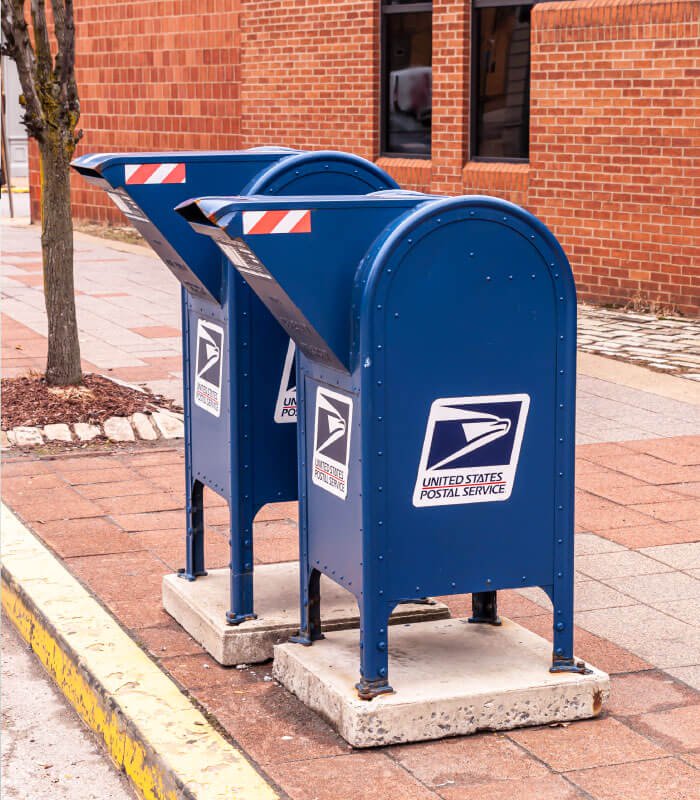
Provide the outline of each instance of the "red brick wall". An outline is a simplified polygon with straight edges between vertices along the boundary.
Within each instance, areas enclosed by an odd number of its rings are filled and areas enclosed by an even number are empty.
[[[375,158],[378,144],[379,32],[378,2],[374,0],[345,0],[338,2],[323,0],[248,0],[242,5],[241,112],[240,122],[243,146],[253,146],[275,143],[298,148],[348,150],[370,159]]]
[[[620,304],[633,299],[700,314],[700,2],[696,0],[592,0],[541,4],[533,11],[530,164],[470,163],[469,157],[470,17],[468,0],[433,0],[433,124],[432,159],[379,158],[379,0],[289,0],[284,4],[273,0],[177,0],[154,2],[85,0],[78,5],[78,66],[86,136],[78,151],[237,148],[263,144],[344,149],[375,160],[407,188],[451,194],[480,193],[499,196],[528,207],[555,231],[572,261],[582,299]],[[76,216],[122,222],[102,194],[74,181]]]
[[[585,3],[569,2],[537,5],[533,13],[531,97],[532,112],[528,207],[552,228],[565,248],[576,273],[580,297],[598,302],[621,303],[631,298],[677,308],[689,314],[700,314],[700,2],[589,0]]]
[[[76,153],[192,149],[232,149],[240,146],[239,69],[240,38],[238,26],[239,0],[82,0],[75,4],[77,39],[76,65],[82,112],[80,126],[86,132]],[[123,223],[125,219],[100,190],[92,189],[76,175],[73,180],[74,213],[78,218]],[[39,219],[37,198],[38,170],[31,169],[33,218]]]

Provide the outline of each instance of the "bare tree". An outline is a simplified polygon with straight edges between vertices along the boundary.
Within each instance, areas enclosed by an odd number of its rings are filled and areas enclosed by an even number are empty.
[[[70,162],[82,132],[75,130],[81,113],[75,75],[75,36],[73,0],[50,0],[53,22],[52,33],[47,20],[46,0],[0,0],[3,39],[1,51],[16,63],[23,95],[20,99],[24,109],[23,123],[30,137],[37,141],[40,159],[42,246],[45,302],[48,320],[48,351],[46,373],[47,384],[56,386],[82,383],[82,376],[73,284],[73,233],[70,202]],[[28,5],[31,17],[31,36],[26,14]]]

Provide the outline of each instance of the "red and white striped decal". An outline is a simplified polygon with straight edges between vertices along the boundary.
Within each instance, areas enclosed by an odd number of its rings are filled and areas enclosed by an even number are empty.
[[[243,234],[269,234],[292,233],[311,233],[311,210],[275,210],[273,211],[243,211]]]
[[[183,184],[186,183],[186,165],[183,163],[147,163],[149,164],[125,165],[125,181],[127,185]]]

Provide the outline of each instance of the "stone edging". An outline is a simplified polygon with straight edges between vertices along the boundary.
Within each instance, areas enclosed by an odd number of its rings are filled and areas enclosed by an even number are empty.
[[[20,426],[0,433],[1,445],[3,449],[10,447],[28,448],[56,442],[61,443],[88,442],[100,436],[114,442],[150,441],[180,439],[184,437],[183,415],[166,409],[159,409],[149,414],[138,412],[129,417],[110,417],[101,425],[82,423],[68,424],[64,423],[52,424],[41,427]]]

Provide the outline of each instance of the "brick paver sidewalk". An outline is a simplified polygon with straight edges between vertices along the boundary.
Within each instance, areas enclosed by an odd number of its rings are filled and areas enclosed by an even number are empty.
[[[3,499],[41,537],[154,657],[293,800],[482,800],[700,800],[700,406],[593,377],[580,375],[578,386],[576,653],[612,674],[613,698],[600,719],[565,726],[527,729],[361,752],[351,750],[328,725],[270,679],[269,664],[240,670],[220,668],[161,608],[161,577],[182,566],[184,546],[183,448],[140,447],[102,455],[70,454],[49,458],[8,454],[3,463]],[[179,386],[179,290],[165,268],[148,254],[117,251],[111,244],[79,239],[76,271],[80,322],[87,368],[146,383],[175,397]],[[36,231],[12,227],[3,244],[4,374],[43,368],[45,326]],[[263,508],[256,523],[255,552],[258,564],[297,558],[296,503]],[[502,613],[547,637],[552,624],[549,604],[538,590],[500,592]],[[220,498],[207,492],[207,566],[228,564],[228,509]],[[469,596],[445,598],[455,616],[469,613]]]
[[[700,436],[579,446],[577,469],[577,654],[612,674],[612,700],[600,719],[560,727],[518,730],[366,752],[352,751],[330,727],[271,679],[269,664],[240,670],[220,668],[161,608],[161,577],[183,565],[182,449],[34,460],[8,459],[4,466],[4,499],[167,670],[294,800],[372,799],[553,800],[588,797],[603,800],[690,800],[700,795]],[[256,560],[259,564],[296,558],[296,504],[264,508],[255,526]],[[545,637],[551,632],[551,615],[538,591],[500,592],[502,612]],[[212,493],[208,497],[207,564],[212,567],[227,565],[226,528],[229,510]],[[468,596],[446,598],[454,615],[464,615],[471,608]]]
[[[144,383],[154,391],[182,402],[180,341],[180,285],[150,249],[131,247],[79,235],[76,241],[75,285],[82,354],[86,371],[96,371],[131,382]],[[0,263],[3,332],[2,353],[4,375],[22,374],[29,369],[42,371],[45,365],[46,331],[38,228],[3,225],[3,254]],[[595,378],[580,376],[578,384],[577,441],[582,444],[697,433],[700,429],[700,408]],[[658,325],[643,327],[637,315],[621,316],[619,337],[609,320],[610,312],[581,307],[581,334],[585,349],[596,350],[601,340],[621,357],[637,357],[618,342],[621,335],[628,338],[631,347],[642,335],[659,338]],[[681,328],[675,321],[663,347],[676,353],[677,358],[694,357],[686,341],[698,336],[699,322],[686,321]]]

